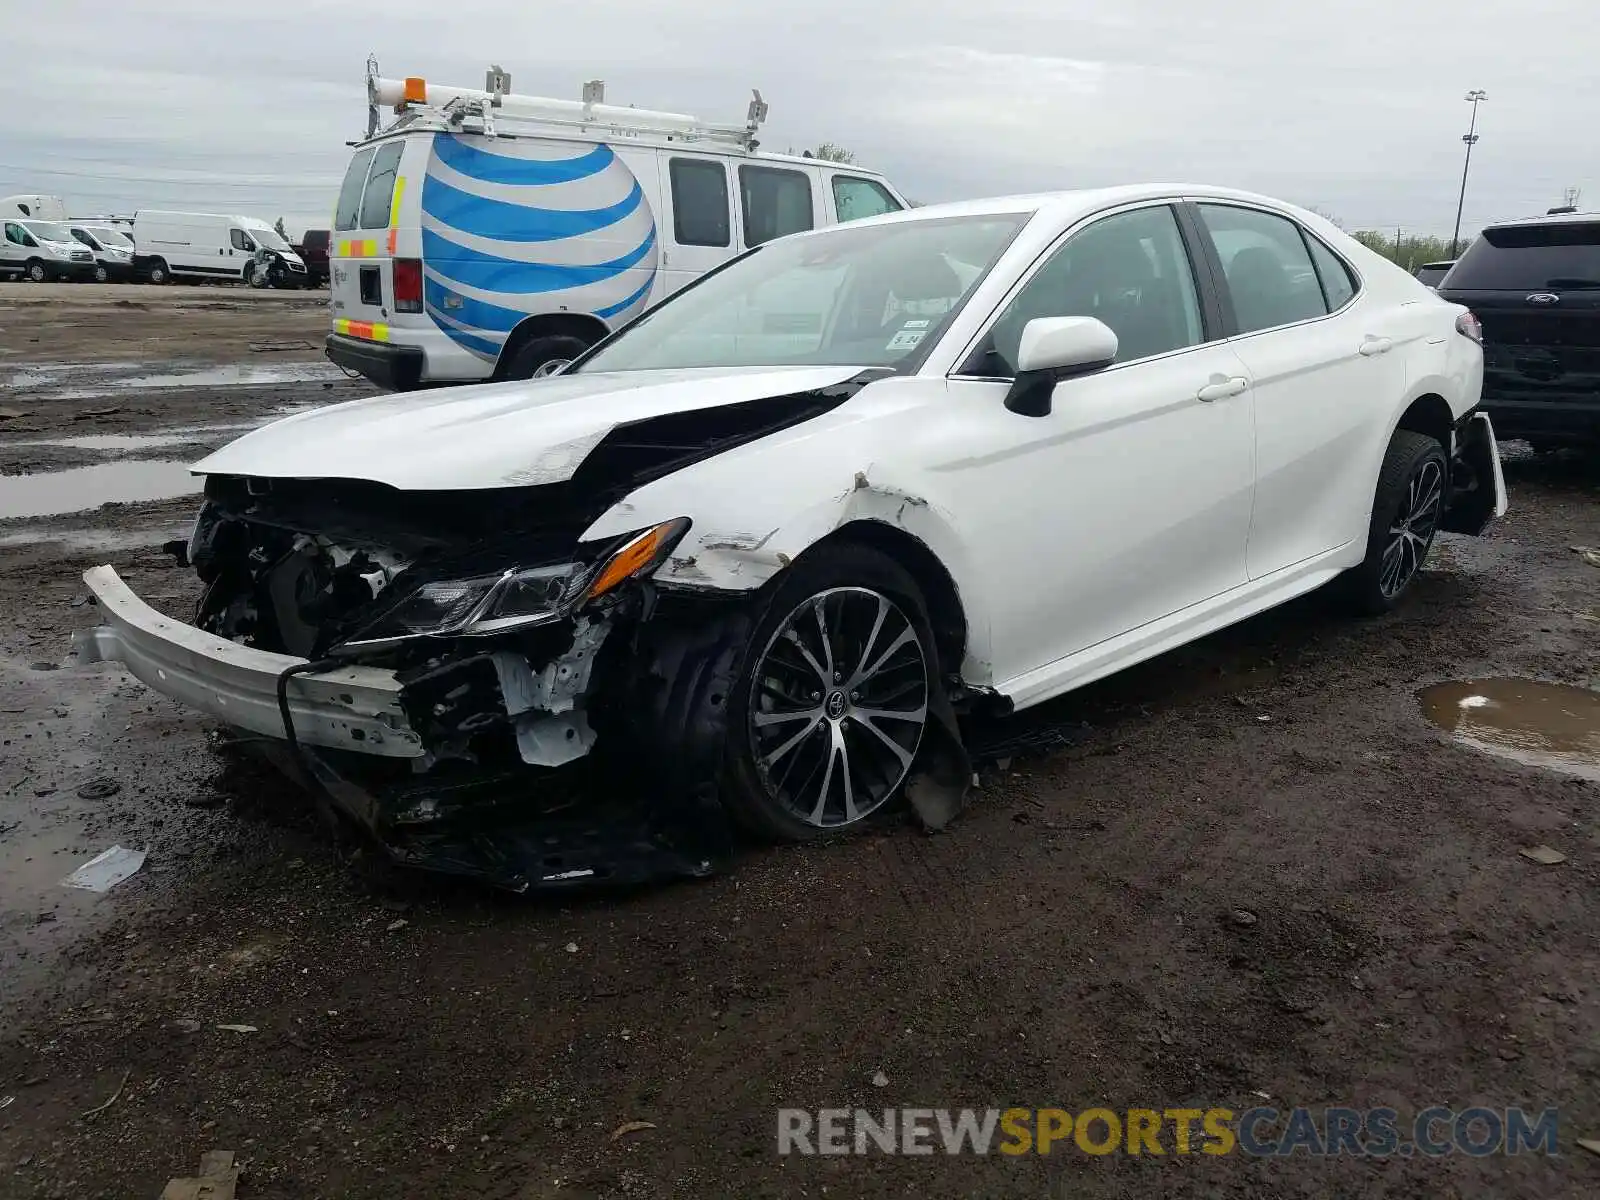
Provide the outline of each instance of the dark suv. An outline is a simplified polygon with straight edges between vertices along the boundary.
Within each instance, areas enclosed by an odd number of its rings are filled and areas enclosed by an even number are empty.
[[[1483,403],[1501,437],[1526,439],[1538,447],[1600,443],[1600,214],[1563,214],[1491,226],[1464,253],[1437,292],[1443,299],[1468,306],[1482,322],[1485,368]]]
[[[326,286],[329,282],[329,253],[330,231],[321,229],[308,229],[295,249],[306,265],[307,271],[306,287]]]

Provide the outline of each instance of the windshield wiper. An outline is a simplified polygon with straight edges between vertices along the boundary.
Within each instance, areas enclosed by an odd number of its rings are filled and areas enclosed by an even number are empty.
[[[1563,288],[1572,289],[1579,289],[1600,288],[1600,279],[1576,277],[1557,277],[1547,280],[1545,287],[1557,289]]]

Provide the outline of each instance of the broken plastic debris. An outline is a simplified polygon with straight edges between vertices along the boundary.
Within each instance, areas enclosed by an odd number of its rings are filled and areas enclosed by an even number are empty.
[[[578,953],[579,949],[578,945],[574,942],[569,942],[565,948],[566,952],[573,954]]]
[[[630,1134],[656,1129],[657,1127],[654,1123],[643,1121],[629,1121],[617,1127],[610,1135],[608,1140],[614,1142],[621,1138]]]
[[[408,921],[400,917],[387,925],[387,931],[392,933],[402,930],[407,927]]]
[[[873,1087],[880,1088],[888,1087],[889,1079],[881,1069],[874,1074],[871,1081]]]
[[[202,1154],[197,1177],[170,1179],[158,1200],[234,1200],[240,1170],[235,1164],[235,1152],[226,1150],[214,1150]]]
[[[220,1030],[244,1034],[258,1032],[258,1028],[254,1026],[245,1024],[219,1024],[215,1027]]]
[[[0,1109],[3,1109],[11,1105],[15,1101],[15,1096],[5,1096],[0,1098]]]
[[[1567,858],[1565,854],[1551,847],[1543,844],[1519,851],[1522,856],[1536,863],[1543,865],[1555,865],[1565,862]]]
[[[82,865],[71,874],[60,881],[62,885],[102,893],[108,891],[137,872],[145,862],[146,852],[142,850],[131,850],[118,846],[113,846]]]
[[[1600,1155],[1600,1140],[1594,1139],[1585,1139],[1579,1138],[1576,1144],[1580,1147],[1596,1155]]]

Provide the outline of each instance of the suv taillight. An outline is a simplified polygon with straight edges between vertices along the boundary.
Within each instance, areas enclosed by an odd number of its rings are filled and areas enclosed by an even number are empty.
[[[423,309],[423,288],[422,265],[419,259],[395,258],[392,265],[392,280],[394,300],[394,308],[397,313],[420,313]]]
[[[1465,311],[1458,316],[1455,327],[1457,332],[1480,344],[1483,342],[1483,330],[1480,320],[1470,311]]]

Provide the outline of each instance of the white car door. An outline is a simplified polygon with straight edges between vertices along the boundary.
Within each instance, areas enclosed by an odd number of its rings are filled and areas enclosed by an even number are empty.
[[[1257,579],[1365,536],[1375,485],[1370,465],[1373,437],[1405,387],[1404,355],[1381,303],[1360,293],[1356,274],[1324,244],[1285,216],[1234,204],[1198,203],[1200,221],[1215,250],[1239,333],[1231,343],[1254,382],[1256,435],[1256,502],[1248,549],[1249,578]]]
[[[1054,249],[1012,295],[950,386],[958,403],[992,405],[965,427],[974,442],[959,459],[941,465],[977,578],[989,592],[994,680],[1003,682],[1244,584],[1254,479],[1252,397],[1247,374],[1202,304],[1193,263],[1170,205],[1137,207],[1095,220]],[[1118,360],[1108,369],[1057,383],[1047,416],[1016,415],[1003,406],[1022,328],[1031,317],[1096,316],[1119,334]]]

